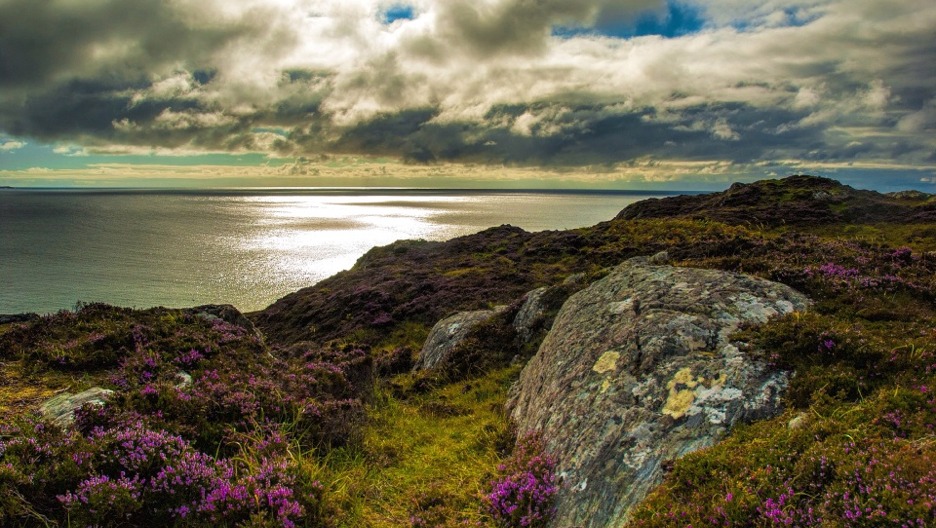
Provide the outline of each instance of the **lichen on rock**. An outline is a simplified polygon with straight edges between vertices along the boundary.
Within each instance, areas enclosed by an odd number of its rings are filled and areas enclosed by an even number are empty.
[[[771,317],[807,308],[808,299],[786,286],[735,273],[652,264],[646,257],[626,261],[604,278],[569,298],[558,314],[552,328],[534,358],[526,366],[512,391],[508,409],[521,432],[535,431],[545,438],[564,481],[553,526],[605,527],[621,525],[632,508],[662,479],[664,464],[687,453],[713,444],[726,435],[732,424],[772,416],[780,411],[780,398],[788,376],[745,354],[728,337],[744,323],[763,323]]]

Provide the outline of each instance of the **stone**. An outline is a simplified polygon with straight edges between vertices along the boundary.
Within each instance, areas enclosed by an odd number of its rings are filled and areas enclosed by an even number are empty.
[[[802,428],[806,425],[806,421],[808,416],[806,413],[799,413],[788,422],[787,427],[792,430],[797,430]]]
[[[551,526],[592,528],[623,525],[631,509],[661,482],[667,464],[681,455],[712,445],[724,437],[733,424],[774,416],[781,411],[781,397],[789,376],[753,359],[728,337],[744,323],[763,323],[769,318],[808,308],[809,300],[789,287],[753,277],[720,271],[653,265],[646,257],[626,261],[604,278],[568,298],[548,334],[512,389],[507,410],[521,433],[536,431],[542,435],[564,482],[558,496],[557,515]]]
[[[548,310],[548,305],[544,302],[551,287],[541,287],[528,292],[524,297],[523,302],[514,319],[512,325],[518,336],[522,342],[527,341],[532,336],[534,328]]]
[[[523,347],[532,343],[534,347],[539,344],[534,339],[542,339],[552,323],[555,316],[567,298],[587,285],[586,281],[587,277],[584,273],[576,273],[568,276],[562,283],[535,289],[524,295],[522,302],[511,324],[518,338],[518,346]]]
[[[176,382],[173,386],[177,389],[185,389],[193,384],[193,380],[192,376],[188,373],[183,371],[177,371],[174,377]]]
[[[649,258],[649,264],[657,265],[668,264],[670,261],[670,257],[668,251],[664,250],[655,254]]]
[[[430,369],[447,360],[458,344],[464,340],[474,326],[490,319],[504,309],[502,306],[499,310],[483,310],[460,312],[439,321],[432,328],[420,352],[413,371]]]
[[[232,305],[225,304],[221,305],[204,305],[186,309],[187,312],[197,317],[210,322],[219,319],[233,325],[239,326],[258,338],[263,338],[262,334],[252,321]]]
[[[226,305],[204,305],[187,309],[189,311],[197,317],[210,321],[216,319],[220,319],[231,324],[239,326],[250,331],[256,331],[252,322],[238,310],[234,306],[225,304]]]
[[[104,405],[105,401],[114,391],[98,387],[93,387],[77,394],[73,394],[68,392],[64,392],[44,402],[40,407],[40,411],[42,415],[60,427],[69,427],[74,420],[74,412],[83,405],[89,403],[100,405]]]

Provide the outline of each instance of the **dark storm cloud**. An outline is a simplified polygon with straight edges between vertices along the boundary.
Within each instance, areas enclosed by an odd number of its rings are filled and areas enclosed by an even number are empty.
[[[205,24],[184,16],[162,0],[136,0],[131,3],[117,0],[88,1],[34,0],[5,0],[0,3],[0,86],[7,89],[39,86],[66,78],[93,78],[113,76],[132,79],[168,68],[206,65],[215,51],[230,41],[257,29],[244,22]],[[192,21],[200,24],[193,28]]]
[[[140,0],[131,3],[114,0],[0,0],[0,129],[10,134],[47,140],[69,140],[92,144],[115,143],[175,147],[191,142],[209,148],[246,144],[238,136],[252,119],[216,119],[217,127],[153,127],[161,116],[227,111],[223,106],[237,101],[214,102],[204,97],[204,87],[217,80],[219,70],[229,66],[231,50],[246,42],[263,42],[257,48],[273,58],[280,51],[291,51],[296,45],[295,37],[276,10],[258,5],[228,16],[212,7],[212,2]],[[285,92],[272,111],[284,115],[310,108],[307,100],[297,104],[292,95]],[[191,85],[187,93],[155,93],[162,82],[180,75],[186,77]]]
[[[719,159],[748,164],[769,155],[778,155],[788,150],[801,151],[815,150],[823,145],[821,127],[804,127],[793,133],[777,133],[783,124],[800,120],[804,115],[788,111],[759,109],[739,104],[726,105],[701,105],[661,119],[651,107],[628,113],[614,113],[604,106],[592,105],[572,107],[506,105],[489,111],[486,122],[513,123],[531,111],[554,116],[549,122],[539,122],[528,135],[508,126],[491,127],[468,122],[454,123],[435,123],[432,110],[414,111],[386,116],[364,123],[345,133],[333,146],[334,150],[348,153],[365,151],[383,154],[402,154],[411,161],[467,161],[487,163],[569,165],[601,163],[618,163],[647,156],[693,160]],[[745,141],[736,141],[718,134],[717,127],[721,119],[730,119],[735,131]],[[563,131],[537,135],[536,129],[559,127]],[[859,148],[852,147],[849,156],[857,155]]]

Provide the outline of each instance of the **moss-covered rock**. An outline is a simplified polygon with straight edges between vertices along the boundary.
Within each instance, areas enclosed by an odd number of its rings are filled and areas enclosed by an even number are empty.
[[[507,406],[520,431],[541,433],[563,479],[554,526],[602,527],[619,525],[654,486],[662,480],[664,465],[682,455],[716,443],[735,424],[778,414],[787,375],[741,352],[728,337],[743,324],[766,322],[769,318],[807,308],[807,298],[787,286],[735,273],[654,265],[641,258],[628,261],[566,302],[536,355],[526,366]]]

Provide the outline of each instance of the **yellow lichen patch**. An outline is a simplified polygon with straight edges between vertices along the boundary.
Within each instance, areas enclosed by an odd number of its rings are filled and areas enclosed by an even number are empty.
[[[727,375],[722,371],[717,378],[711,380],[707,386],[712,387],[723,387],[727,381]]]
[[[617,368],[616,364],[620,356],[620,352],[608,351],[603,354],[593,366],[592,370],[598,373],[603,373],[615,370]]]
[[[691,368],[687,367],[678,371],[666,385],[669,390],[669,394],[662,411],[663,414],[668,415],[676,419],[680,418],[686,414],[694,400],[695,396],[695,388],[702,382],[704,382],[704,378],[700,377],[697,380],[692,373]]]
[[[600,388],[600,392],[603,393],[608,392],[606,391],[610,388],[611,384],[610,380],[607,378],[605,378]]]

